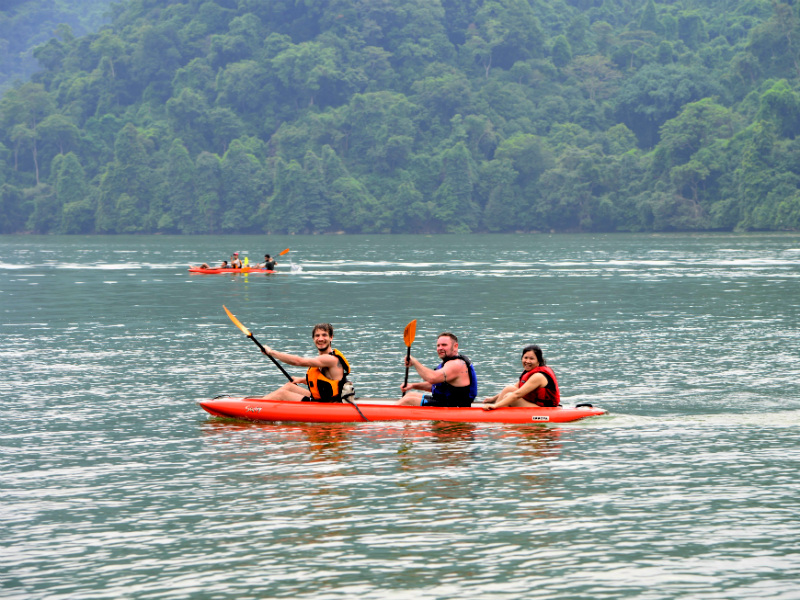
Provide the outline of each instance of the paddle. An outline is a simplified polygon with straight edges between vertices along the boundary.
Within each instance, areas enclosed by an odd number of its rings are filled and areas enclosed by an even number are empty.
[[[281,252],[280,252],[278,256],[282,256],[288,253],[290,250],[291,249],[287,248],[286,249]]]
[[[410,359],[411,351],[411,346],[414,340],[416,331],[416,326],[417,322],[416,319],[408,323],[404,330],[404,341],[407,348],[407,360]],[[409,366],[407,365],[405,370],[404,387],[408,384]]]
[[[275,364],[290,382],[294,381],[292,377],[287,372],[272,356],[268,354],[263,346],[243,324],[223,305],[225,311],[233,323],[248,337],[257,345],[262,352],[264,354]]]

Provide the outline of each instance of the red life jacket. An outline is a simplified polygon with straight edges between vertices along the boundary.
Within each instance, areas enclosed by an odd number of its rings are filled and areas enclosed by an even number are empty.
[[[537,389],[523,397],[526,401],[542,406],[554,407],[560,405],[560,393],[556,377],[554,372],[550,367],[544,366],[538,366],[531,370],[523,373],[520,378],[518,387],[522,387],[533,374],[540,373],[544,374],[548,381],[548,385]]]

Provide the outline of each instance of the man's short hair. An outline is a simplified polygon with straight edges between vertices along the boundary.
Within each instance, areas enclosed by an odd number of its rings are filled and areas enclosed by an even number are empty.
[[[437,339],[441,337],[446,336],[450,338],[454,343],[458,343],[458,339],[455,334],[454,334],[450,332],[441,332],[437,337]]]
[[[321,323],[315,325],[312,331],[312,339],[317,330],[322,330],[328,333],[328,335],[332,338],[334,334],[333,331],[333,326],[329,323]]]

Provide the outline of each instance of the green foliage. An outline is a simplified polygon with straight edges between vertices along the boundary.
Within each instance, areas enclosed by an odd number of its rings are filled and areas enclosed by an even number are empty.
[[[113,0],[52,0],[45,2],[38,0],[5,0],[0,6],[0,94],[11,88],[15,80],[29,78],[36,70],[38,63],[48,68],[57,68],[66,51],[63,44],[72,42],[74,38],[96,30],[106,21],[105,13]]]
[[[130,0],[112,5],[107,26],[96,15],[110,0],[52,0],[48,16],[41,1],[19,0],[0,11],[0,74],[29,75],[16,83],[0,78],[0,232],[79,233],[250,233],[554,231],[791,230],[800,227],[800,18],[795,2],[662,0],[631,2],[508,0],[293,1],[289,0]],[[26,58],[10,67],[13,53]]]

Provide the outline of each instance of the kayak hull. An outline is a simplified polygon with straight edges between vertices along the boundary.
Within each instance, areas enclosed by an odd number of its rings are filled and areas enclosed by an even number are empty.
[[[259,268],[253,268],[245,267],[236,269],[232,268],[213,268],[191,267],[187,270],[191,273],[210,274],[237,274],[258,273],[271,274],[276,271]]]
[[[243,397],[221,397],[199,402],[200,406],[211,415],[253,421],[268,421],[331,423],[364,421],[364,417],[370,421],[415,421],[486,422],[522,424],[541,423],[563,423],[605,414],[605,410],[591,406],[573,407],[506,407],[485,412],[481,406],[467,407],[417,407],[375,402],[380,399],[360,399],[356,401],[359,411],[350,403],[295,402]],[[397,402],[385,398],[386,402]]]

